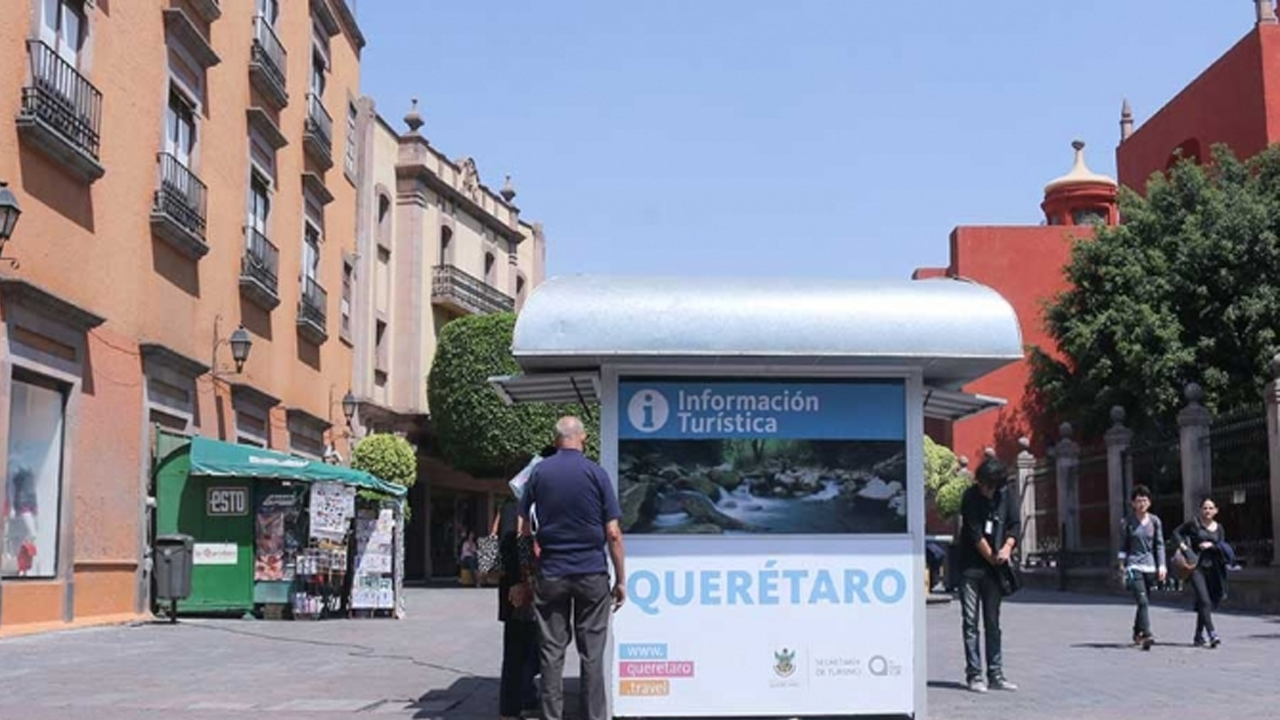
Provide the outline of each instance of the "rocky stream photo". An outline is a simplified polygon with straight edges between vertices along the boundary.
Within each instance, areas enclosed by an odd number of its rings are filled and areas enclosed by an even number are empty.
[[[905,444],[900,441],[721,439],[713,440],[622,440],[619,447],[618,480],[625,533],[699,534],[768,533],[789,534],[906,533],[906,477]]]

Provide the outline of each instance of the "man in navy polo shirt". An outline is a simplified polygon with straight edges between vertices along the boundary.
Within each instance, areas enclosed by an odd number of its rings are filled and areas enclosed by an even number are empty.
[[[606,647],[611,609],[615,611],[625,602],[624,548],[620,526],[621,511],[613,485],[605,470],[582,454],[587,435],[578,417],[562,417],[555,425],[556,453],[534,467],[520,500],[524,531],[532,529],[540,549],[538,569],[534,584],[534,602],[539,629],[542,682],[542,720],[563,720],[563,665],[570,634],[570,619],[581,663],[584,715],[589,720],[608,720],[607,688],[604,675]],[[615,572],[611,586],[605,550],[606,543]]]

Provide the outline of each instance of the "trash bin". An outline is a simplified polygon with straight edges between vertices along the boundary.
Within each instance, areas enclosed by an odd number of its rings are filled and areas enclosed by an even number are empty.
[[[154,576],[156,587],[156,599],[169,601],[170,605],[169,613],[171,622],[176,622],[177,601],[188,598],[191,592],[191,582],[193,559],[193,539],[190,535],[174,534],[158,536],[155,541],[154,562]]]

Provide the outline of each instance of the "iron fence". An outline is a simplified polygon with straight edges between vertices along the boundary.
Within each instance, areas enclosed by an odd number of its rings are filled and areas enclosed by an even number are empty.
[[[1238,561],[1247,565],[1269,564],[1273,554],[1273,537],[1268,440],[1265,409],[1259,405],[1223,415],[1215,421],[1204,441],[1211,460],[1211,495],[1219,509],[1218,520],[1235,552]]]
[[[1124,454],[1124,481],[1123,496],[1126,502],[1133,487],[1138,484],[1146,485],[1152,492],[1152,512],[1161,518],[1167,530],[1171,530],[1184,520],[1182,492],[1181,456],[1179,438],[1174,434],[1165,433],[1134,444]]]

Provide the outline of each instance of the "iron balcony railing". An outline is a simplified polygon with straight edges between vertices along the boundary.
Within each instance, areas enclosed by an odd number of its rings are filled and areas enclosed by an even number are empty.
[[[253,48],[253,60],[262,65],[282,89],[287,87],[285,70],[287,61],[287,54],[271,23],[265,16],[260,15],[255,18],[255,32]]]
[[[189,231],[203,238],[205,238],[207,190],[203,182],[174,156],[168,153],[158,153],[159,179],[154,201],[155,209],[166,214]]]
[[[302,280],[302,291],[299,306],[299,320],[308,322],[322,330],[326,327],[327,293],[313,278],[304,276]]]
[[[23,113],[37,118],[57,130],[73,145],[97,160],[99,155],[100,130],[102,111],[102,94],[68,62],[57,54],[55,50],[40,40],[28,40],[27,44],[32,82],[22,90]]]
[[[279,250],[264,235],[252,228],[246,228],[246,237],[247,241],[245,253],[242,262],[242,275],[255,280],[274,294],[278,292],[278,278]]]
[[[319,96],[314,93],[309,93],[307,97],[308,110],[305,131],[319,139],[327,153],[331,152],[332,144],[332,118],[326,110]]]
[[[468,312],[479,314],[486,314],[513,311],[515,302],[511,297],[453,265],[437,265],[433,270],[432,301],[448,303]]]

